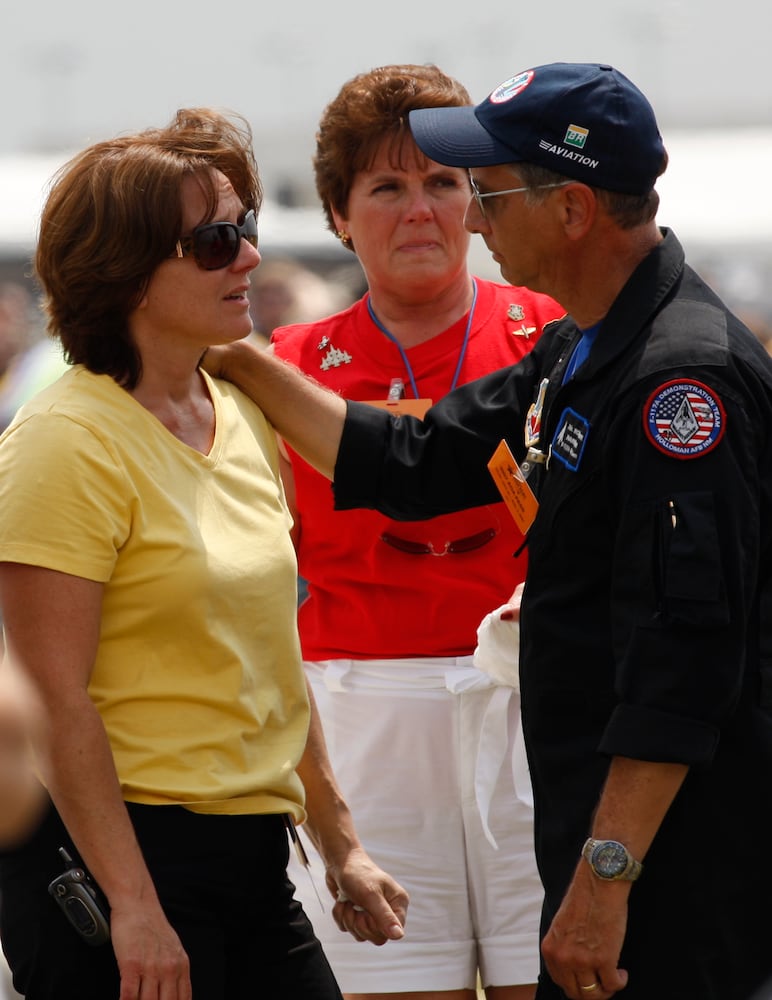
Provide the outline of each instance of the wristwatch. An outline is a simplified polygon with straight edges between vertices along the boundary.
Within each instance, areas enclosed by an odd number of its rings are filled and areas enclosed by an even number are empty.
[[[635,881],[641,873],[642,869],[641,863],[635,860],[623,844],[614,840],[598,840],[589,837],[582,848],[582,856],[588,863],[596,876],[605,880],[616,880]]]

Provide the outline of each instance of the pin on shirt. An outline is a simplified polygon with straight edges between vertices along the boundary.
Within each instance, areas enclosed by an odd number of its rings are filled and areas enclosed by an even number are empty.
[[[352,362],[352,357],[347,351],[336,348],[332,346],[328,338],[323,338],[329,345],[329,349],[323,358],[320,364],[320,369],[325,372],[332,367],[336,368],[343,364],[348,364]]]
[[[521,322],[521,327],[512,331],[514,336],[529,337],[536,332],[536,326],[527,326],[525,322],[525,311],[522,305],[515,303],[511,303],[508,308],[507,313],[507,318],[515,322]]]
[[[540,383],[536,400],[530,406],[526,417],[525,428],[525,444],[528,449],[534,448],[538,445],[540,436],[542,418],[547,390],[549,387],[549,378],[544,378]]]

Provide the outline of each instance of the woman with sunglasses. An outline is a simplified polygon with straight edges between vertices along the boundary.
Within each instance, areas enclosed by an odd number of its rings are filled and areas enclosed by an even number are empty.
[[[37,830],[0,858],[3,945],[19,990],[30,1000],[212,1000],[252,996],[339,999],[339,988],[285,872],[294,823],[306,819],[325,859],[328,888],[357,903],[356,937],[380,943],[402,936],[407,895],[364,854],[333,778],[300,662],[295,615],[296,569],[274,435],[257,407],[231,385],[209,378],[197,365],[208,344],[229,344],[249,335],[248,275],[258,265],[257,222],[261,192],[246,122],[205,110],[180,111],[170,126],[95,144],[71,160],[56,178],[43,211],[35,267],[45,295],[49,331],[60,339],[72,369],[23,408],[0,440],[0,590],[9,655],[34,685],[46,736],[39,767],[52,802]],[[89,913],[81,876],[73,874],[48,895],[68,856],[85,865],[105,895],[111,940],[97,946],[100,916]],[[345,925],[352,904],[336,903],[331,913]]]
[[[538,970],[538,925],[541,891],[532,852],[532,820],[527,773],[521,757],[513,770],[513,750],[519,739],[519,700],[512,686],[498,686],[472,665],[478,625],[524,578],[523,540],[503,503],[414,523],[397,522],[369,510],[334,511],[329,482],[291,452],[282,470],[295,517],[294,537],[308,596],[298,611],[303,657],[317,699],[334,768],[369,854],[397,877],[412,895],[409,933],[398,949],[361,949],[341,936],[327,915],[315,913],[312,920],[346,996],[472,1000],[478,970],[490,1000],[519,1000],[532,995]],[[467,267],[469,237],[462,220],[472,192],[466,172],[427,160],[414,145],[407,123],[410,109],[471,104],[467,90],[434,66],[392,65],[364,73],[347,82],[323,113],[317,137],[314,174],[330,230],[360,259],[369,291],[353,307],[321,321],[277,329],[271,349],[344,397],[418,414],[455,386],[520,359],[562,309],[547,297],[472,276]],[[314,907],[313,892],[301,872],[296,880],[307,907]],[[477,750],[488,739],[493,750]]]

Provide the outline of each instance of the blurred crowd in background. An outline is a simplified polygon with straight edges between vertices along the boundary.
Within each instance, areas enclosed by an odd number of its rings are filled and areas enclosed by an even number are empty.
[[[255,340],[266,346],[275,327],[288,324],[313,321],[345,308],[362,295],[365,283],[356,261],[349,266],[331,267],[327,261],[307,261],[285,256],[265,255],[260,266],[251,276],[250,298]],[[32,279],[0,281],[0,431],[6,427],[21,404],[60,375],[66,364],[57,345],[45,335],[45,317]],[[718,255],[714,258],[691,259],[696,268],[772,352],[772,294],[767,287],[758,287],[764,270],[745,260],[726,261]]]
[[[315,268],[288,256],[265,260],[252,275],[250,293],[254,338],[266,347],[275,327],[292,323],[313,321],[343,309],[361,295],[363,289],[357,268],[330,272],[320,266]],[[46,337],[45,318],[32,281],[7,280],[0,282],[0,431],[6,427],[21,404],[60,375],[67,366],[57,343]]]

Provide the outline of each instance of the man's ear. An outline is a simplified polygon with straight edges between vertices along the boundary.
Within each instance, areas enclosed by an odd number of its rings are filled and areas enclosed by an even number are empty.
[[[595,192],[587,185],[577,182],[568,185],[560,191],[560,203],[561,217],[565,233],[569,239],[576,240],[583,238],[590,230],[595,222],[598,210],[598,202]]]

